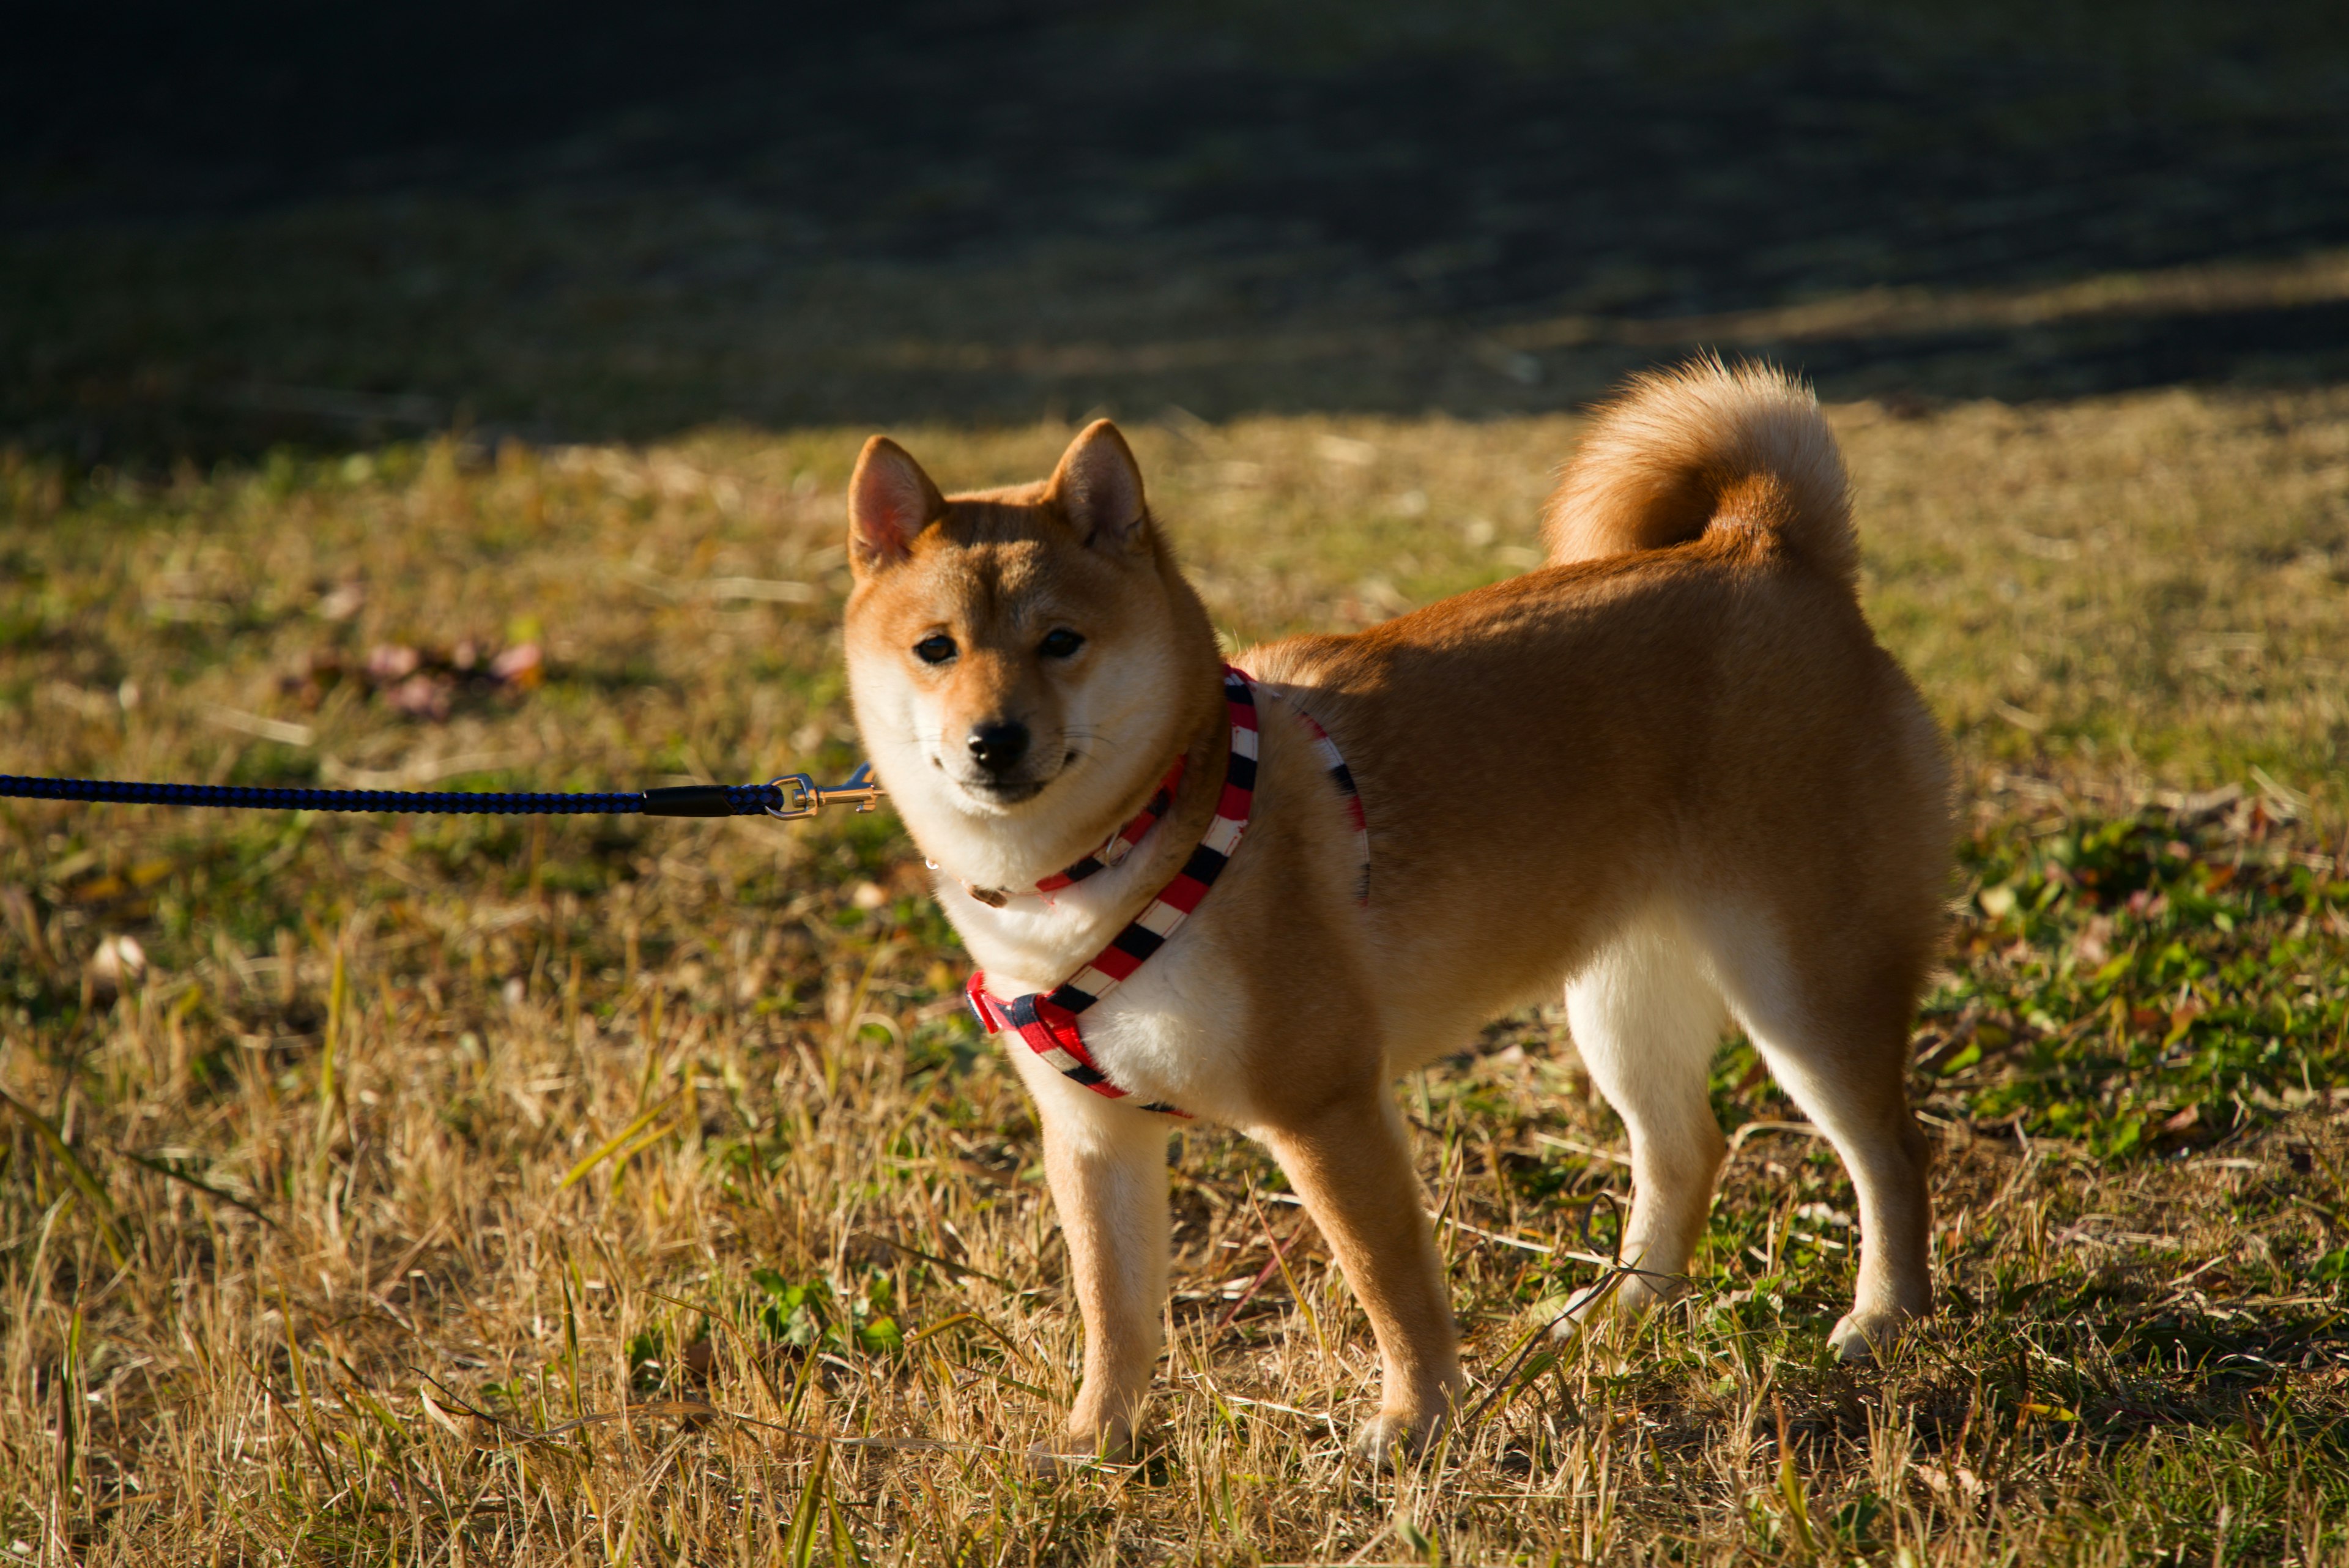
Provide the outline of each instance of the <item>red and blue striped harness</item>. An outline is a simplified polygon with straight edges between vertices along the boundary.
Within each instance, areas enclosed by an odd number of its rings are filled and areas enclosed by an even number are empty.
[[[1230,729],[1230,749],[1225,783],[1211,825],[1180,871],[1092,961],[1053,989],[1001,1001],[987,992],[984,972],[974,972],[965,988],[971,1005],[986,1033],[1016,1032],[1033,1052],[1072,1081],[1110,1099],[1128,1098],[1130,1092],[1111,1082],[1084,1044],[1078,1020],[1157,951],[1198,905],[1237,851],[1250,820],[1257,764],[1259,725],[1254,684],[1244,671],[1226,664],[1223,685]],[[1100,850],[1036,885],[1040,893],[1059,890],[1120,862],[1170,808],[1185,764],[1179,757],[1143,810]],[[1299,710],[1350,818],[1362,861],[1357,896],[1366,904],[1369,892],[1369,842],[1366,818],[1355,782],[1341,754],[1322,727]],[[1153,1101],[1141,1108],[1187,1118],[1174,1106]]]

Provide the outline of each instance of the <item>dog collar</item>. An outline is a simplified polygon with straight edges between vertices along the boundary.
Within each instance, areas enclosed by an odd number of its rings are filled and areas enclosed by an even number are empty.
[[[1143,840],[1168,809],[1185,770],[1186,757],[1178,755],[1140,812],[1114,832],[1101,846],[1062,870],[1034,883],[1034,892],[1050,895],[1117,865]],[[1004,889],[979,887],[964,881],[965,891],[977,901],[996,908],[1002,908],[1014,895]],[[925,861],[933,869],[938,869],[936,861]]]
[[[1121,862],[1143,840],[1169,808],[1185,769],[1187,757],[1178,754],[1143,809],[1112,835],[1101,847],[1061,871],[1036,882],[1035,890],[1040,893],[1054,892],[1085,879]]]
[[[985,1033],[1016,1032],[1032,1051],[1072,1081],[1109,1099],[1127,1098],[1131,1092],[1112,1083],[1084,1044],[1079,1019],[1158,950],[1197,906],[1237,851],[1250,819],[1257,764],[1259,725],[1254,684],[1245,671],[1226,664],[1223,681],[1231,736],[1226,774],[1214,820],[1181,870],[1113,940],[1074,975],[1051,990],[999,1001],[987,992],[984,971],[974,971],[966,985],[967,997]],[[1329,776],[1344,799],[1361,857],[1357,898],[1367,904],[1370,871],[1367,821],[1351,772],[1330,735],[1299,708]],[[1188,1119],[1188,1112],[1153,1101],[1142,1108]],[[1155,795],[1144,814],[1153,823],[1166,808]],[[1161,790],[1169,804],[1179,763]],[[1076,876],[1062,875],[1074,881],[1102,868],[1095,864]],[[1138,833],[1118,852],[1121,858],[1142,836]]]

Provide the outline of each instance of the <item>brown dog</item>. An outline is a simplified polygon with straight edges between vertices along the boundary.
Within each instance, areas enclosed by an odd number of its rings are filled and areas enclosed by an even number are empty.
[[[852,479],[847,655],[856,714],[877,775],[937,875],[938,896],[986,974],[981,1015],[999,1029],[1035,1099],[1087,1334],[1082,1386],[1059,1452],[1126,1451],[1158,1356],[1168,1245],[1164,1106],[1238,1127],[1271,1148],[1326,1237],[1374,1326],[1384,1386],[1364,1448],[1425,1439],[1462,1386],[1452,1311],[1390,1080],[1454,1051],[1486,1019],[1564,989],[1576,1045],[1630,1131],[1635,1194],[1623,1251],[1643,1272],[1602,1305],[1637,1311],[1666,1293],[1699,1241],[1725,1147],[1706,1094],[1709,1059],[1733,1020],[1842,1156],[1856,1186],[1864,1237],[1855,1303],[1831,1336],[1845,1357],[1864,1357],[1929,1307],[1927,1151],[1905,1099],[1909,1019],[1938,940],[1951,828],[1949,766],[1932,719],[1862,617],[1841,459],[1811,397],[1775,372],[1703,362],[1643,379],[1599,417],[1550,506],[1551,565],[1351,635],[1292,638],[1239,657],[1256,689],[1227,682],[1210,621],[1149,512],[1135,460],[1109,421],[1084,430],[1044,483],[947,498],[895,443],[874,437]],[[1362,846],[1320,730],[1347,763],[1368,823],[1372,896],[1361,898]]]

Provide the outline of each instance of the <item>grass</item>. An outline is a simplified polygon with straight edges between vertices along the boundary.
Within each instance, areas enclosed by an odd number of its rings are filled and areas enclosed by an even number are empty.
[[[1549,1014],[1514,1017],[1405,1085],[1484,1416],[1411,1470],[1373,1475],[1343,1451],[1372,1385],[1368,1332],[1274,1167],[1216,1128],[1175,1132],[1176,1280],[1164,1373],[1142,1463],[1042,1482],[1019,1459],[1069,1399],[1079,1343],[1030,1112],[957,1002],[965,961],[925,895],[917,856],[885,814],[811,824],[360,818],[1,806],[0,1556],[42,1563],[1673,1561],[2331,1563],[2349,1560],[2349,988],[2340,663],[2349,635],[2349,397],[2319,391],[2147,394],[2033,409],[1836,407],[1860,493],[1871,612],[1956,734],[1970,785],[1948,967],[1920,1022],[1915,1090],[1936,1142],[1938,1319],[1880,1370],[1834,1367],[1822,1345],[1853,1268],[1849,1187],[1740,1043],[1723,1051],[1715,1105],[1738,1143],[1687,1300],[1620,1345],[1554,1361],[1526,1336],[1602,1269],[1626,1181],[1616,1128]],[[717,432],[647,449],[480,447],[456,438],[131,480],[16,455],[0,478],[0,751],[10,771],[178,779],[586,788],[844,770],[855,757],[836,660],[841,487],[860,431]],[[1529,562],[1537,505],[1573,419],[1283,419],[1138,427],[1146,470],[1229,637],[1370,620]],[[907,433],[943,480],[973,485],[1041,472],[1067,426]]]

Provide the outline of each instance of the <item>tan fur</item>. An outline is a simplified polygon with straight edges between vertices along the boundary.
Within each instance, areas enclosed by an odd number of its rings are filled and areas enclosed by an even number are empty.
[[[1228,870],[1179,935],[1085,1019],[1088,1044],[1116,1083],[1245,1130],[1274,1151],[1323,1231],[1371,1322],[1385,1375],[1367,1446],[1422,1440],[1444,1420],[1461,1382],[1449,1304],[1390,1081],[1459,1047],[1486,1018],[1565,987],[1577,1045],[1630,1131],[1635,1192],[1625,1250],[1646,1272],[1607,1308],[1635,1309],[1667,1293],[1700,1236],[1724,1147],[1706,1099],[1706,1066],[1724,1026],[1738,1022],[1853,1171],[1865,1237],[1855,1306],[1833,1334],[1846,1355],[1865,1355],[1930,1306],[1924,1146],[1904,1099],[1909,1021],[1937,940],[1951,831],[1948,771],[1939,735],[1911,685],[1876,643],[1852,593],[1853,548],[1839,459],[1808,396],[1775,373],[1702,363],[1644,381],[1602,415],[1551,506],[1555,564],[1350,636],[1293,638],[1239,657],[1266,692],[1255,819]],[[903,452],[872,447],[852,491],[859,582],[848,613],[849,667],[860,722],[884,783],[939,875],[939,898],[1001,994],[1053,985],[1095,952],[1183,862],[1214,809],[1226,747],[1212,634],[1159,536],[1122,439],[1096,424],[1041,487],[920,503],[893,535],[905,496],[936,497]],[[1116,1451],[1130,1443],[1158,1351],[1166,1253],[1163,1119],[1072,1085],[1012,1041],[1009,1053],[1036,1097],[1087,1328],[1086,1380],[1060,1449]],[[1021,888],[1100,842],[1181,750],[1193,763],[1171,815],[1123,866],[1056,896],[988,907],[971,887]],[[1003,714],[1017,714],[1069,760],[1029,799],[994,802],[957,780],[953,737]],[[1372,830],[1375,898],[1354,903],[1354,845],[1299,712],[1325,725],[1352,766]],[[907,650],[936,627],[968,649],[967,668],[929,668]],[[1083,654],[1052,660],[1035,646],[1049,625],[1083,634]]]
[[[1547,507],[1545,531],[1553,564],[1596,559],[1631,550],[1667,548],[1742,518],[1737,487],[1765,477],[1783,509],[1764,526],[1829,575],[1849,581],[1858,565],[1841,457],[1808,392],[1773,368],[1747,364],[1731,369],[1707,357],[1672,370],[1635,377],[1629,393],[1601,411]]]

